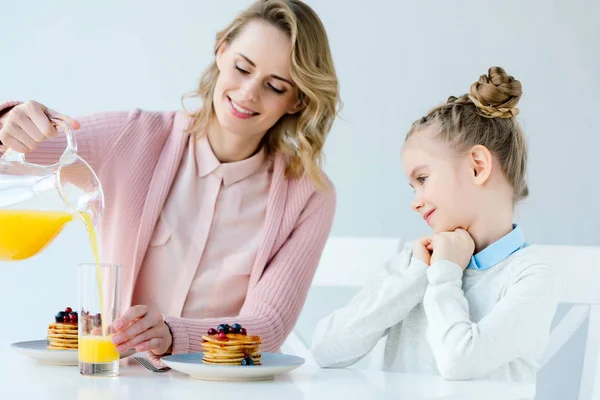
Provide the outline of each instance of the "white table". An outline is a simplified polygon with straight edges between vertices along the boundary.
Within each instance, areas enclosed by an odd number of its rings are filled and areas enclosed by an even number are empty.
[[[246,383],[225,383],[194,380],[179,372],[155,373],[146,370],[130,357],[121,361],[120,377],[114,378],[96,378],[80,376],[77,367],[65,367],[41,365],[9,348],[9,343],[2,341],[0,345],[5,356],[0,365],[0,399],[18,398],[23,399],[100,400],[207,399],[284,399],[288,400],[311,399],[395,399],[410,400],[417,399],[504,400],[534,398],[535,388],[530,385],[484,381],[454,382],[446,381],[438,377],[373,371],[363,371],[347,369],[321,369],[306,365],[289,374],[278,377],[273,381]]]

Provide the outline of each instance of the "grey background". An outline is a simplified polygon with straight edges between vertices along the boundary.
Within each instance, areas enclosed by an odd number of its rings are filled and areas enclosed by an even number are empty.
[[[519,206],[517,219],[531,242],[543,244],[599,244],[600,169],[597,164],[600,135],[595,122],[600,103],[597,93],[600,88],[600,2],[596,0],[560,1],[429,1],[309,1],[322,18],[328,32],[340,80],[345,106],[326,144],[326,170],[337,187],[339,199],[333,234],[339,236],[415,236],[425,234],[429,228],[408,208],[412,194],[401,171],[400,148],[410,123],[450,95],[461,95],[490,65],[500,65],[523,82],[524,94],[521,103],[521,120],[530,143],[530,199]],[[166,3],[158,0],[94,3],[60,0],[51,3],[39,0],[24,2],[4,2],[0,35],[4,39],[2,49],[0,99],[36,99],[64,113],[77,115],[106,110],[141,108],[158,110],[180,108],[180,95],[194,88],[202,70],[210,60],[214,37],[249,0],[210,2],[183,0]]]

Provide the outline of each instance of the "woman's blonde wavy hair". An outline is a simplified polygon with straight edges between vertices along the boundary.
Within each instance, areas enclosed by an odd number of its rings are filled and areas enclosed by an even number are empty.
[[[338,81],[325,29],[319,17],[309,6],[298,0],[259,0],[243,11],[223,30],[217,33],[214,48],[215,55],[222,44],[231,43],[248,23],[255,20],[267,21],[288,34],[291,40],[291,76],[299,91],[299,99],[302,103],[302,108],[298,113],[285,115],[266,133],[262,144],[270,155],[281,151],[286,157],[286,177],[294,179],[307,175],[314,183],[317,188],[324,189],[328,187],[321,171],[323,146],[341,105]],[[219,73],[215,59],[202,75],[197,90],[184,96],[184,99],[188,97],[200,97],[203,106],[196,111],[189,113],[193,120],[186,132],[199,137],[206,133],[209,124],[215,115],[213,95]]]

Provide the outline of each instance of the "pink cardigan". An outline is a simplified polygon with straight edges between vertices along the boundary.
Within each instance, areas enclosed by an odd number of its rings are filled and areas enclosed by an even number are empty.
[[[77,132],[78,152],[94,169],[102,182],[106,205],[99,227],[103,261],[123,264],[121,308],[126,309],[131,306],[132,292],[154,228],[178,168],[188,135],[170,131],[176,118],[186,118],[182,112],[148,112],[137,109],[130,112],[100,113],[78,119],[82,127]],[[276,352],[293,328],[301,310],[333,222],[336,201],[334,189],[318,192],[307,178],[292,180],[285,177],[285,160],[281,154],[276,154],[271,187],[268,200],[264,234],[252,271],[246,299],[238,317],[194,320],[165,315],[165,320],[173,332],[173,354],[201,351],[201,335],[223,323],[241,323],[250,333],[262,336],[264,352]],[[65,149],[65,139],[60,138],[43,143],[38,149],[26,156],[29,161],[37,163],[54,163]],[[18,102],[0,103],[0,113]]]

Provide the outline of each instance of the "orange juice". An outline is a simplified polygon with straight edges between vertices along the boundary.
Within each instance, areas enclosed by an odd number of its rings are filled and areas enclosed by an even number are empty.
[[[37,254],[45,248],[60,232],[63,228],[65,224],[72,220],[74,214],[64,211],[44,211],[0,209],[0,261],[13,261],[24,260]]]
[[[66,224],[73,219],[73,213],[66,211],[50,211],[30,210],[0,209],[0,261],[18,261],[32,257],[39,253],[59,234]],[[91,218],[88,213],[79,213],[88,231],[90,242],[96,263],[99,264],[99,253],[97,239]],[[99,265],[97,269],[98,288],[100,304],[103,304],[102,280]],[[103,322],[103,332],[107,331]]]
[[[116,349],[115,345],[109,340],[113,335],[105,336],[98,336],[91,335],[79,337],[78,347],[79,347],[78,353],[79,361],[81,362],[93,364],[114,362],[119,360],[120,356]]]

